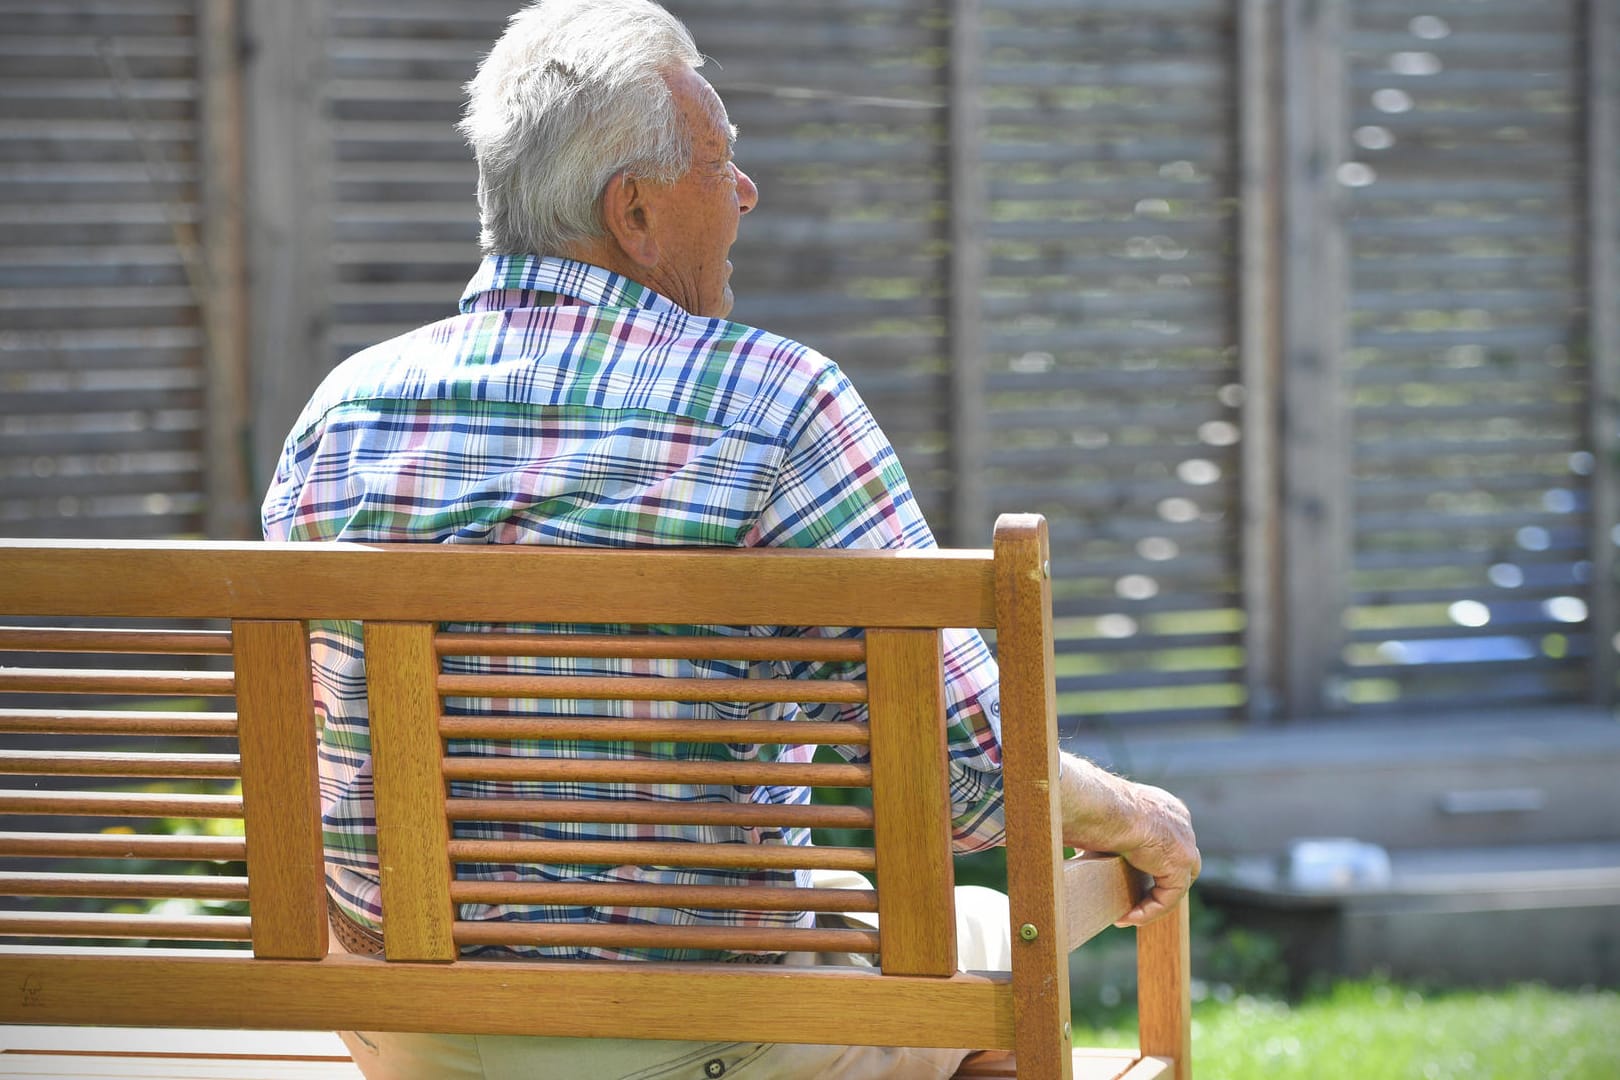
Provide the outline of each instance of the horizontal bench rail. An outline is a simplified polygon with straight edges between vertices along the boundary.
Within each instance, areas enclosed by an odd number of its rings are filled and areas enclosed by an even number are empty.
[[[515,904],[551,904],[575,906],[611,906],[713,910],[737,909],[762,911],[873,912],[877,910],[877,891],[865,889],[823,889],[778,887],[628,884],[616,883],[453,881],[450,885],[450,898],[457,903],[498,905]]]
[[[870,808],[852,805],[786,804],[753,804],[595,800],[564,800],[451,798],[446,801],[446,817],[452,821],[488,821],[714,825],[750,828],[772,826],[810,828],[871,829],[874,819]]]
[[[246,857],[245,841],[240,837],[187,836],[115,833],[101,834],[67,834],[47,832],[0,832],[0,857],[177,859],[181,860],[240,861]]]
[[[865,660],[864,642],[854,638],[805,638],[769,636],[647,635],[579,635],[529,634],[499,631],[486,633],[441,632],[434,635],[434,649],[441,655],[507,656],[572,658],[675,659],[827,662],[856,663]]]
[[[437,686],[441,696],[532,699],[706,702],[819,702],[857,704],[867,701],[865,682],[820,680],[623,677],[497,675],[466,675],[446,674],[439,677]]]
[[[536,841],[514,840],[451,840],[447,846],[452,863],[526,863],[563,865],[644,866],[758,869],[808,869],[872,871],[877,867],[871,849],[823,846],[716,844],[647,841]]]
[[[653,720],[629,718],[593,718],[469,717],[448,715],[440,718],[439,731],[444,738],[501,740],[520,739],[643,742],[709,742],[739,744],[823,744],[860,746],[870,744],[870,725],[854,722],[768,721],[680,719],[676,720]]]
[[[766,929],[734,927],[662,925],[624,925],[572,923],[529,923],[498,921],[456,921],[452,927],[452,939],[460,946],[499,945],[591,947],[609,949],[695,949],[779,952],[878,953],[880,945],[877,930]]]
[[[129,793],[109,792],[0,791],[0,814],[23,814],[155,818],[242,818],[243,801],[235,795],[198,795],[142,792]]]
[[[247,877],[182,874],[144,874],[50,873],[32,874],[16,872],[0,872],[0,894],[19,896],[49,896],[107,898],[177,898],[243,901],[248,900],[248,881]]]
[[[0,752],[0,773],[26,775],[57,775],[190,778],[234,778],[240,775],[240,758],[233,754],[176,754],[79,751],[16,751]]]
[[[227,712],[202,712],[42,709],[0,709],[0,733],[167,736],[188,737],[233,736],[237,734],[236,714]]]
[[[251,939],[250,919],[238,916],[205,916],[183,917],[160,915],[107,915],[88,913],[55,913],[41,915],[13,912],[0,912],[0,935],[13,936],[95,938],[108,939],[218,940],[243,941]]]
[[[0,651],[73,652],[128,654],[167,654],[228,655],[233,648],[229,631],[67,628],[45,628],[0,626]]]
[[[871,768],[864,765],[829,763],[728,762],[591,759],[504,758],[461,756],[443,758],[443,777],[453,781],[520,781],[578,783],[592,782],[646,784],[743,786],[780,785],[788,786],[869,787],[871,782]]]
[[[786,973],[780,965],[466,960],[454,964],[396,963],[339,953],[309,962],[208,956],[48,955],[0,946],[0,984],[31,988],[27,1003],[15,993],[0,1000],[0,1020],[50,1024],[91,1023],[160,1026],[181,1015],[194,1027],[242,1027],[250,1009],[254,1027],[330,1030],[335,1001],[341,1003],[345,1021],[362,1030],[423,1031],[611,1037],[622,1034],[627,1002],[666,1003],[635,1009],[638,1034],[648,1038],[836,1043],[849,1037],[850,1015],[859,1015],[864,1036],[884,1045],[923,1045],[947,1036],[975,1048],[1011,1048],[1014,1010],[1005,976],[963,973],[944,978],[898,976],[845,968],[802,969]],[[703,992],[693,993],[694,976],[702,976]]]
[[[71,693],[117,695],[129,694],[162,695],[228,696],[234,693],[234,677],[229,673],[190,671],[97,670],[24,668],[0,668],[0,692],[25,693]]]
[[[512,545],[296,544],[215,541],[169,542],[0,539],[0,559],[9,569],[0,579],[0,611],[11,617],[55,616],[268,619],[339,619],[450,622],[863,627],[986,627],[995,625],[993,565],[989,551],[850,552],[714,549],[603,550]],[[634,582],[634,589],[618,589],[609,611],[604,604],[602,582]]]

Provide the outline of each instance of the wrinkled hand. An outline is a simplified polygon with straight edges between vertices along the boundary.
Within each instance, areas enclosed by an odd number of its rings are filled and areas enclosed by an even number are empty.
[[[1169,912],[1185,895],[1202,866],[1188,810],[1178,798],[1161,788],[1135,783],[1113,775],[1081,759],[1064,754],[1060,782],[1064,843],[1082,850],[1116,853],[1154,879],[1153,889],[1115,925],[1140,927]]]

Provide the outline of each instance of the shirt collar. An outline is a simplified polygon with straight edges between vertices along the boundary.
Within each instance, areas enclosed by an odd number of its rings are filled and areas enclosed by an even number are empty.
[[[555,304],[553,297],[569,298],[585,305],[615,308],[639,308],[652,311],[684,312],[675,302],[625,276],[588,263],[562,258],[522,254],[486,256],[466,287],[458,306],[463,313]]]

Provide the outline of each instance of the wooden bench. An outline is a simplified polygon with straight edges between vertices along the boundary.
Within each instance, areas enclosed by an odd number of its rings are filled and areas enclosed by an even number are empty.
[[[50,735],[50,749],[4,750],[5,773],[27,777],[0,794],[4,813],[30,819],[0,839],[7,895],[50,899],[0,913],[0,934],[22,940],[0,951],[0,1023],[206,1029],[392,1030],[939,1046],[1015,1052],[1018,1077],[1189,1077],[1189,965],[1185,908],[1138,932],[1142,1052],[1070,1051],[1067,954],[1131,907],[1142,883],[1117,857],[1063,858],[1055,802],[1057,763],[1048,546],[1042,518],[1007,515],[997,525],[993,551],[881,552],[542,549],[529,547],[151,542],[0,541],[0,621],[32,625],[0,631],[0,648],[29,663],[0,672],[0,694],[85,695],[86,706],[0,709],[9,744]],[[670,762],[667,782],[870,786],[872,806],[786,807],[795,823],[870,827],[870,846],[801,848],[681,844],[689,865],[742,866],[762,857],[862,867],[877,879],[862,905],[879,913],[880,931],[546,925],[572,942],[875,953],[879,968],[796,968],[779,965],[458,959],[461,945],[523,935],[524,924],[459,921],[457,903],[477,894],[477,883],[456,881],[451,816],[473,813],[446,797],[443,695],[798,701],[814,691],[869,703],[870,724],[748,726],[746,742],[868,744],[871,765],[737,762],[724,778]],[[440,673],[441,622],[865,628],[862,638],[745,637],[748,659],[864,659],[864,682],[740,679],[735,688],[622,678],[533,687],[450,685]],[[956,971],[939,629],[993,628],[1000,660],[1008,873],[1014,955],[1011,973]],[[365,625],[387,958],[328,952],[307,620],[354,619]],[[248,914],[100,914],[69,910],[84,896],[246,900]],[[610,655],[736,656],[736,636],[649,636],[575,642]],[[240,793],[88,792],[76,777],[184,777],[208,784],[240,778]],[[243,860],[245,877],[107,872],[143,860]],[[154,835],[128,826],[153,817],[240,820],[241,835]],[[135,1075],[128,1058],[57,1055],[44,1075]],[[109,736],[217,737],[229,753],[201,754],[146,744],[110,753]],[[49,939],[247,941],[245,948],[142,949],[50,944]],[[199,712],[131,708],[128,695],[233,700],[234,706]],[[690,721],[681,741],[739,742],[739,721]],[[707,904],[685,886],[654,886],[638,907]],[[217,630],[128,629],[132,620],[228,620]],[[617,738],[672,739],[657,723],[609,720]],[[1004,1055],[971,1058],[962,1076],[1013,1076]],[[151,655],[215,654],[198,669],[168,670]],[[93,873],[38,869],[43,860],[102,860]],[[554,635],[522,635],[538,655],[559,655]],[[544,862],[517,842],[502,858]],[[660,866],[667,849],[622,858]]]

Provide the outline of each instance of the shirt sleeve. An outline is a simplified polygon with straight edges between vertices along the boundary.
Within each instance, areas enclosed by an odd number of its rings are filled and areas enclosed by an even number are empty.
[[[777,484],[747,541],[751,545],[802,548],[875,549],[935,549],[936,541],[921,513],[894,450],[846,376],[830,361],[796,412]],[[976,851],[1003,843],[999,684],[996,664],[977,629],[945,630],[943,654],[949,769],[954,845],[958,852]],[[786,675],[803,678],[863,678],[863,666],[800,663],[779,665]],[[809,703],[800,708],[805,719],[864,721],[867,707]],[[865,750],[844,748],[845,755],[859,761]],[[860,631],[852,629],[821,633],[853,635]]]

